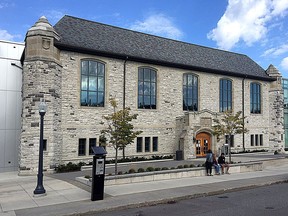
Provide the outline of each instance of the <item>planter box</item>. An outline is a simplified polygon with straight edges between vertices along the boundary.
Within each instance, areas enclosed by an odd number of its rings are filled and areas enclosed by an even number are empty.
[[[206,171],[204,167],[199,167],[195,168],[188,168],[168,170],[148,172],[128,174],[119,175],[115,176],[105,176],[105,186],[114,185],[134,183],[152,181],[156,181],[181,178],[205,176],[206,175]],[[246,163],[230,164],[229,172],[232,173],[252,172],[259,171],[263,170],[263,162],[248,162]],[[91,187],[91,181],[82,177],[77,177],[76,180]],[[215,172],[214,168],[212,172]]]

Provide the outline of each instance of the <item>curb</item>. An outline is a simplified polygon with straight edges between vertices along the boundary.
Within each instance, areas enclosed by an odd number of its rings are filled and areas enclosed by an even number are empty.
[[[136,208],[146,207],[158,205],[163,204],[173,204],[178,202],[179,201],[184,200],[193,199],[210,196],[220,195],[226,193],[236,192],[239,191],[252,189],[276,184],[288,183],[288,180],[276,180],[276,181],[257,184],[248,185],[241,187],[230,188],[217,190],[215,191],[200,193],[198,193],[190,195],[186,195],[178,196],[156,200],[146,201],[137,203],[129,204],[127,205],[123,204],[120,206],[110,207],[97,210],[93,210],[85,212],[70,214],[72,216],[79,216],[89,214],[89,215],[102,212],[121,210]],[[210,183],[213,184],[215,183]]]

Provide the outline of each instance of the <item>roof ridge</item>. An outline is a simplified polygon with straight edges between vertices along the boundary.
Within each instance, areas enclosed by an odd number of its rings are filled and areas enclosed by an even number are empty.
[[[179,40],[168,38],[161,36],[151,34],[142,32],[129,29],[122,27],[116,26],[109,24],[103,23],[96,21],[89,20],[82,18],[77,17],[69,15],[64,15],[55,25],[62,19],[65,17],[69,17],[75,19],[97,24],[114,28],[119,29],[126,31],[130,31],[136,33],[158,38],[170,41],[174,41],[174,42],[182,44],[186,44],[207,49],[215,50],[221,52],[231,53],[232,54],[246,56],[247,58],[247,55],[241,53],[231,52],[233,51],[224,50],[212,47],[201,45]]]
[[[224,74],[233,76],[248,77],[255,79],[272,80],[266,73],[264,69],[254,61],[247,55],[238,53],[204,46],[149,34],[133,30],[76,17],[65,14],[54,27],[61,37],[61,41],[55,41],[55,44],[62,49],[64,49],[122,59],[128,56],[131,60],[146,63],[150,63],[191,70],[197,70],[212,73]]]

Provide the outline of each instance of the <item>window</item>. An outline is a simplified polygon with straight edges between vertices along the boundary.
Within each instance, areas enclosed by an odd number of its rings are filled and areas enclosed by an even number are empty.
[[[47,151],[47,139],[43,139],[43,151]]]
[[[224,112],[228,110],[232,110],[232,82],[229,80],[225,79],[221,79],[220,82],[220,92],[219,99],[220,107],[220,112]]]
[[[255,134],[255,145],[258,146],[259,145],[258,134]]]
[[[96,138],[90,138],[89,141],[89,155],[93,155],[94,153],[92,149],[92,147],[95,147],[96,145]]]
[[[231,135],[230,140],[230,147],[234,147],[234,135]],[[229,142],[229,135],[225,135],[225,143],[228,144]]]
[[[78,151],[78,156],[82,156],[86,155],[86,139],[81,138],[80,140],[79,138]]]
[[[138,152],[142,152],[143,150],[142,143],[143,145],[143,138],[141,137],[137,137],[137,142],[136,151]]]
[[[156,98],[157,86],[156,71],[152,69],[146,68],[139,68],[138,73],[138,108],[141,109],[156,109]]]
[[[198,77],[192,74],[184,74],[183,77],[183,110],[196,111],[198,111]]]
[[[254,146],[254,135],[250,135],[250,145],[253,146]]]
[[[153,137],[153,152],[159,151],[158,150],[158,137]]]
[[[257,114],[261,113],[261,88],[260,84],[255,83],[251,83],[250,86],[250,112],[253,113]]]
[[[151,142],[151,137],[137,137],[136,151],[139,152],[143,152],[143,138],[144,140],[144,148],[145,152],[149,152],[151,151],[151,147],[152,147],[152,151],[154,152],[158,151],[158,137],[152,137],[152,145]]]
[[[283,77],[282,82],[282,84],[284,96],[284,108],[286,108],[287,110],[288,106],[288,79],[284,79]]]
[[[81,106],[89,106],[102,107],[104,106],[105,84],[105,67],[103,63],[98,62],[89,60],[86,60],[81,62]]]
[[[263,146],[263,134],[260,134],[260,146]]]
[[[145,137],[145,152],[150,152],[150,137]]]

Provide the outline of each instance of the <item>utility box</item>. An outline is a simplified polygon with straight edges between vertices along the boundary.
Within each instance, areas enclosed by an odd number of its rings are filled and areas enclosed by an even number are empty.
[[[92,175],[92,180],[91,197],[91,201],[102,200],[103,200],[104,194],[104,190],[105,170],[105,158],[107,153],[105,149],[104,148],[100,146],[92,147],[92,149],[94,154],[93,158]]]

